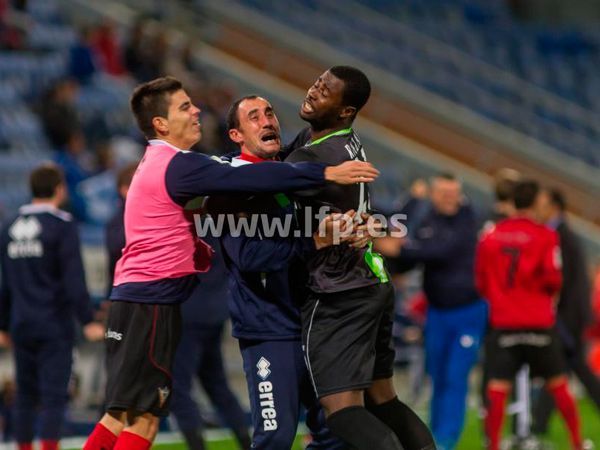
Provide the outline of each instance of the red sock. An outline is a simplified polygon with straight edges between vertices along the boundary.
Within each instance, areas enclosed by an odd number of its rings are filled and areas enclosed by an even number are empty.
[[[500,439],[505,410],[505,405],[508,393],[504,391],[488,387],[487,389],[488,405],[485,421],[485,427],[489,445],[488,450],[499,450]]]
[[[117,441],[117,436],[113,433],[110,430],[100,423],[97,424],[92,433],[91,433],[83,447],[83,450],[113,450],[114,447]]]
[[[149,450],[153,442],[147,440],[140,436],[136,434],[127,431],[123,431],[119,436],[116,444],[113,450]]]
[[[33,450],[33,446],[31,442],[28,442],[24,443],[19,443],[17,444],[18,448],[18,450]]]
[[[567,382],[566,381],[562,383],[549,389],[549,390],[553,397],[556,405],[565,421],[570,434],[571,441],[574,449],[580,449],[582,445],[582,441],[579,416],[575,402],[568,388]]]
[[[59,441],[53,440],[43,440],[41,441],[42,447],[41,445],[41,450],[58,450],[59,448]]]

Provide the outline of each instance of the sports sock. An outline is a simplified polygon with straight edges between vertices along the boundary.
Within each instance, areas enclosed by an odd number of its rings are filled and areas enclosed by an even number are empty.
[[[58,450],[59,448],[59,441],[55,440],[42,440],[41,443],[41,450]]]
[[[397,437],[391,429],[363,407],[359,406],[353,406],[345,408],[334,413],[329,416],[326,421],[329,428],[332,434],[338,437],[357,450],[404,450]]]
[[[414,411],[396,397],[393,400],[377,405],[370,400],[366,401],[366,409],[373,414],[381,421],[394,431],[403,447],[407,450],[435,450],[435,445],[434,440],[430,431],[424,422],[418,417]]]
[[[101,423],[97,423],[92,433],[91,433],[83,447],[83,450],[113,450],[117,440],[117,436],[113,433]]]
[[[114,450],[149,450],[152,445],[152,442],[134,433],[123,431],[119,436],[115,445]]]
[[[33,450],[33,447],[32,442],[22,442],[24,443],[19,443],[17,444],[18,450]]]
[[[485,427],[489,445],[488,450],[499,450],[500,437],[505,410],[505,405],[508,394],[508,392],[488,387],[487,390],[487,412],[485,420]]]
[[[567,382],[565,381],[558,385],[548,389],[553,397],[556,405],[562,416],[568,428],[572,444],[574,449],[580,449],[582,445],[582,441],[579,416],[575,402],[568,388]]]

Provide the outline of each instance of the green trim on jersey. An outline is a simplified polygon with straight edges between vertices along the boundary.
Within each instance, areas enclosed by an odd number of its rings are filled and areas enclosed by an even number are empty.
[[[291,203],[290,199],[284,194],[283,193],[279,193],[274,195],[275,200],[276,200],[280,207],[285,208]]]
[[[309,146],[316,145],[321,143],[326,140],[334,136],[344,135],[352,133],[352,127],[340,130],[331,133],[318,139],[313,142],[310,142],[306,145]]]
[[[381,255],[372,251],[372,241],[369,245],[367,250],[364,255],[365,261],[367,265],[371,270],[375,276],[379,279],[381,283],[385,283],[389,282],[389,278],[384,265],[383,259]]]

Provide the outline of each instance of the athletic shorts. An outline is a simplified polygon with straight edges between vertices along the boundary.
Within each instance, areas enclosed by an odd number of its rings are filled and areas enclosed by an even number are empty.
[[[373,380],[390,378],[393,374],[394,350],[392,344],[392,335],[394,300],[394,291],[391,283],[379,283],[374,285],[336,293],[322,294],[312,293],[302,308],[302,337],[304,354],[313,386],[318,397],[344,391],[364,389],[370,386]]]
[[[171,373],[172,363],[181,334],[181,320],[180,305],[148,304],[119,301],[112,301],[110,308],[105,337],[107,377],[106,396],[107,410],[127,411],[131,410],[141,413],[150,413],[156,416],[164,416],[168,415],[172,389],[172,377]]]
[[[485,355],[485,363],[488,370],[490,379],[512,380],[523,365],[527,364],[530,368],[531,376],[542,378],[546,380],[567,372],[558,334],[553,329],[547,330],[537,330],[490,330],[486,338]]]

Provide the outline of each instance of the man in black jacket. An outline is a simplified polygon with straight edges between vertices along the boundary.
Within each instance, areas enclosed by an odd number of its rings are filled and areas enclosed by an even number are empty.
[[[537,205],[540,220],[558,232],[560,240],[560,246],[563,262],[562,267],[563,283],[560,294],[557,312],[557,327],[569,368],[577,377],[583,385],[594,403],[600,410],[600,380],[592,372],[586,362],[584,352],[582,333],[591,315],[590,306],[591,291],[585,255],[579,239],[571,229],[565,217],[566,203],[562,192],[556,189],[545,189],[540,192]],[[537,435],[547,432],[549,419],[554,408],[553,400],[547,392],[542,391],[534,407],[534,425],[533,430]]]

